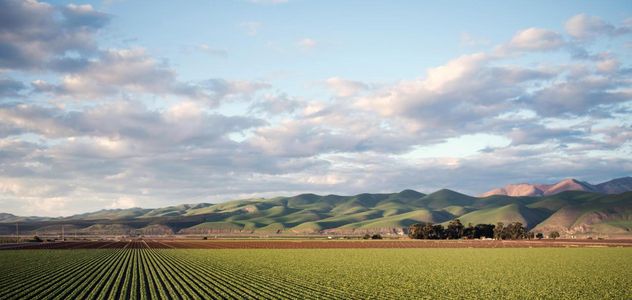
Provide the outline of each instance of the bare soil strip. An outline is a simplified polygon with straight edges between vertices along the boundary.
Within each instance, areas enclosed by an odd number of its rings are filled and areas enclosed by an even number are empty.
[[[127,241],[74,241],[47,243],[27,243],[4,245],[0,250],[37,249],[123,249],[130,248],[137,249],[141,248],[162,249],[319,249],[356,248],[532,248],[561,247],[565,248],[582,247],[632,247],[632,240],[628,239],[614,240],[530,240],[508,241],[484,240],[352,240],[196,240],[174,239],[136,239]]]

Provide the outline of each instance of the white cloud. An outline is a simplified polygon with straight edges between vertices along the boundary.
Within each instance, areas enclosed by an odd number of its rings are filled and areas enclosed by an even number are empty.
[[[42,80],[36,80],[32,84],[36,91],[54,94],[66,98],[86,100],[100,100],[106,97],[120,97],[130,93],[135,94],[151,94],[159,96],[176,96],[194,100],[200,100],[211,106],[215,106],[226,97],[247,97],[262,89],[267,89],[269,85],[261,82],[237,81],[229,81],[221,79],[212,79],[201,82],[185,82],[178,80],[176,72],[167,65],[158,61],[149,55],[141,47],[132,49],[112,49],[102,52],[98,59],[93,60],[78,72],[74,72],[63,76],[59,84],[48,83]]]
[[[267,94],[262,97],[260,97],[255,101],[250,104],[249,111],[259,113],[265,114],[269,116],[273,116],[282,114],[287,113],[292,113],[304,105],[301,101],[295,98],[291,97],[284,93],[279,94]]]
[[[428,69],[427,72],[427,77],[423,82],[423,86],[429,90],[434,91],[439,91],[450,84],[469,76],[483,64],[490,59],[485,53],[476,53],[475,54],[465,55],[461,56],[450,61],[444,65]]]
[[[414,80],[406,80],[358,99],[356,103],[361,108],[376,112],[386,117],[404,117],[412,121],[413,125],[409,130],[432,130],[444,124],[449,128],[457,127],[471,120],[477,120],[482,117],[491,116],[507,108],[507,101],[513,92],[518,89],[519,84],[539,75],[537,72],[531,70],[504,68],[493,68],[488,65],[490,57],[483,53],[477,53],[456,58],[441,66],[428,69],[426,77]]]
[[[585,14],[578,14],[569,19],[565,24],[565,26],[567,33],[575,38],[584,40],[596,38],[600,36],[611,36],[628,33],[632,32],[632,26],[628,18],[621,27],[615,27],[614,25],[610,24],[598,17]]]
[[[3,78],[0,75],[0,98],[5,97],[13,97],[18,98],[22,96],[22,92],[27,89],[27,86],[20,81],[12,79],[7,77]]]
[[[59,216],[61,212],[68,211],[69,207],[72,202],[70,199],[62,197],[52,197],[48,198],[27,198],[26,201],[27,204],[24,211],[26,215],[47,216]]]
[[[587,63],[583,62],[556,65],[552,64],[530,67],[524,67],[512,62],[539,50],[562,49],[564,43],[559,34],[546,30],[532,28],[520,32],[505,46],[505,50],[521,50],[510,55],[498,52],[498,48],[489,53],[477,53],[458,57],[441,66],[428,69],[425,77],[412,80],[404,80],[354,99],[356,106],[370,112],[374,112],[389,120],[389,124],[412,134],[430,144],[440,142],[444,139],[460,135],[484,132],[497,134],[512,139],[515,144],[546,144],[553,140],[566,143],[584,139],[590,132],[573,130],[566,128],[544,129],[540,126],[523,126],[538,120],[508,121],[501,116],[521,111],[530,111],[542,117],[574,118],[592,116],[608,118],[613,105],[630,101],[632,95],[626,87],[630,81],[628,72],[621,69],[616,57],[610,53],[598,55]]]
[[[130,197],[124,196],[113,201],[109,208],[114,209],[125,209],[129,208],[138,207],[138,202],[134,199]]]
[[[62,10],[62,14],[64,15],[66,23],[70,26],[77,28],[100,28],[105,26],[109,20],[110,16],[102,12],[96,10],[89,4],[75,5],[77,4],[67,4]]]
[[[199,103],[190,101],[184,101],[175,104],[168,108],[165,114],[166,115],[166,119],[175,122],[186,120],[195,120],[204,117],[204,109]]]
[[[619,60],[613,57],[606,56],[599,60],[596,65],[597,70],[607,73],[612,73],[620,69],[621,64]]]
[[[158,94],[166,93],[183,94],[190,92],[185,84],[176,82],[175,72],[163,66],[158,62],[146,54],[145,49],[114,49],[106,51],[99,61],[92,62],[86,69],[79,73],[65,76],[62,82],[59,94],[98,98],[105,94],[114,94],[122,90],[133,92],[142,92]]]
[[[592,113],[598,113],[604,109],[608,109],[607,105],[629,101],[632,99],[632,91],[620,90],[617,87],[626,85],[628,81],[610,78],[594,74],[589,75],[572,80],[560,82],[536,91],[530,94],[526,94],[522,97],[522,101],[533,108],[540,116],[577,116],[588,115]]]
[[[339,97],[348,97],[353,96],[364,90],[366,90],[370,87],[366,84],[358,81],[349,80],[338,77],[332,77],[325,80],[325,85],[331,90]]]
[[[4,29],[0,37],[0,42],[3,46],[0,52],[0,68],[19,70],[46,69],[59,67],[59,61],[65,61],[67,65],[72,58],[67,57],[67,53],[74,52],[84,54],[94,53],[97,49],[95,39],[96,33],[109,22],[110,16],[104,13],[96,11],[89,5],[77,5],[71,4],[65,7],[59,7],[36,1],[0,1],[0,28]]]
[[[311,192],[331,193],[388,192],[411,187],[427,192],[446,187],[477,194],[493,186],[516,181],[550,181],[554,177],[575,176],[585,180],[632,173],[632,163],[623,154],[630,149],[630,71],[625,57],[614,49],[595,53],[582,48],[595,34],[620,35],[627,25],[611,29],[594,19],[570,22],[572,39],[550,30],[535,27],[523,30],[494,50],[453,57],[442,64],[419,72],[420,76],[391,83],[368,84],[353,78],[330,77],[317,83],[330,90],[335,97],[307,97],[291,94],[265,81],[214,78],[183,82],[175,68],[142,48],[100,50],[93,39],[110,18],[88,5],[53,6],[34,2],[10,2],[22,5],[22,13],[2,2],[15,15],[26,16],[15,21],[0,17],[0,24],[16,29],[1,40],[23,52],[0,53],[2,68],[23,71],[31,84],[24,84],[11,72],[0,78],[0,192],[4,193],[3,207],[30,214],[55,214],[99,209],[105,207],[159,206],[179,203],[212,202],[242,195],[272,195]],[[53,28],[44,31],[56,36],[59,30],[68,30],[69,38],[61,42],[46,38],[38,42],[29,32],[35,19]],[[571,59],[548,62],[539,59],[554,50],[571,55]],[[226,56],[225,50],[204,44],[195,49],[216,56]],[[248,34],[257,35],[262,23],[248,22],[241,26]],[[307,38],[297,46],[318,47],[318,42]],[[575,51],[584,50],[582,60],[574,59]]]
[[[511,40],[508,45],[512,49],[530,51],[554,50],[559,48],[565,44],[560,34],[550,30],[538,28],[528,28],[517,33]]]
[[[177,147],[183,144],[211,144],[220,140],[228,133],[237,132],[265,124],[262,120],[256,118],[236,116],[232,117],[206,112],[197,103],[183,102],[172,106],[165,111],[151,110],[138,102],[124,101],[118,101],[87,108],[82,111],[67,111],[63,109],[24,104],[0,107],[0,127],[21,129],[53,139],[66,137],[75,138],[72,142],[67,140],[66,144],[81,145],[92,147],[98,145],[123,146],[132,147],[130,151],[142,149],[149,150],[160,150],[164,147]],[[86,141],[74,137],[85,137],[91,139]],[[96,142],[91,138],[97,138]]]

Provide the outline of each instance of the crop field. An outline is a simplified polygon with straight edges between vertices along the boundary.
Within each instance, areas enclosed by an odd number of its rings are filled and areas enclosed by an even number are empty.
[[[632,299],[632,248],[568,248],[444,249],[183,249],[158,249],[150,247],[156,242],[134,241],[117,248],[88,249],[10,250],[0,251],[0,299],[40,298],[51,299],[74,299],[79,298],[102,299],[218,299],[222,298],[253,299],[443,299],[449,298],[518,299],[534,298],[549,299]]]
[[[356,248],[530,248],[543,247],[547,248],[558,247],[568,248],[573,247],[632,247],[632,239],[626,239],[590,240],[586,239],[566,240],[444,240],[412,240],[408,239],[380,240],[348,240],[306,239],[291,240],[283,239],[213,239],[209,240],[191,239],[144,239],[142,240],[116,241],[88,241],[82,240],[61,242],[27,243],[16,244],[14,243],[0,244],[0,250],[13,249],[107,249],[147,247],[157,249],[325,249]]]

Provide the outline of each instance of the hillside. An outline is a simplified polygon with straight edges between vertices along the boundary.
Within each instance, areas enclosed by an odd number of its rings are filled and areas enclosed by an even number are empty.
[[[520,196],[544,196],[557,194],[566,191],[580,191],[607,194],[618,194],[630,191],[632,191],[632,177],[622,177],[595,185],[574,179],[566,179],[553,184],[531,184],[527,183],[511,184],[501,188],[496,188],[482,194],[481,197],[485,197],[493,195]]]
[[[205,203],[189,205],[180,205],[154,209],[133,208],[104,210],[61,218],[20,217],[8,214],[0,214],[0,234],[11,234],[15,232],[15,222],[20,223],[22,234],[59,234],[63,225],[67,233],[100,235],[141,234],[235,234],[239,233],[270,234],[282,233],[287,234],[360,234],[377,232],[386,233],[403,233],[409,225],[420,222],[445,223],[458,217],[465,224],[508,222],[519,221],[530,229],[544,232],[559,231],[565,234],[604,235],[627,235],[632,233],[632,192],[610,195],[580,191],[568,191],[550,195],[527,197],[515,197],[499,195],[478,198],[445,189],[427,195],[411,190],[387,194],[360,194],[351,196],[304,194],[288,197],[264,198],[239,200],[216,204]]]

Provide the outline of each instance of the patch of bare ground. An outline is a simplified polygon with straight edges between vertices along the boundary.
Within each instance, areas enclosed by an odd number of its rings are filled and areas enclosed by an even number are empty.
[[[632,239],[606,240],[512,240],[499,241],[495,240],[411,240],[407,239],[395,240],[220,240],[154,239],[134,239],[126,241],[77,241],[46,243],[29,243],[4,245],[0,250],[35,249],[92,249],[125,248],[181,249],[306,249],[359,248],[523,248],[564,247],[568,248],[579,247],[632,247]]]

